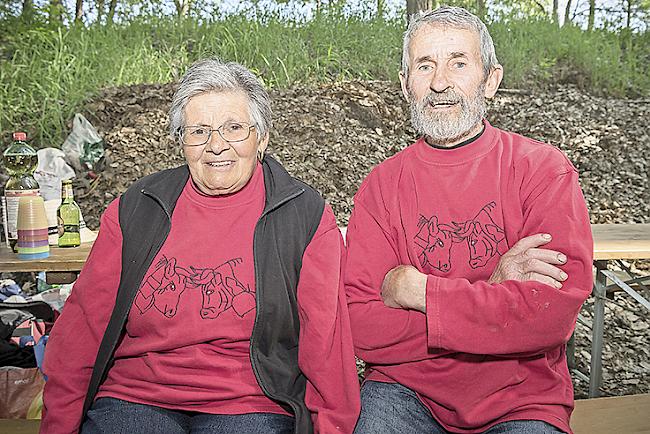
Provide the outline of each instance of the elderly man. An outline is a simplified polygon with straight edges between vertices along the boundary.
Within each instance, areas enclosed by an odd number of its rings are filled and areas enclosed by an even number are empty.
[[[565,344],[571,335],[577,314],[592,285],[592,242],[587,211],[575,168],[557,148],[491,126],[485,119],[486,99],[495,95],[504,71],[497,61],[491,37],[482,21],[463,9],[446,7],[414,16],[405,35],[401,79],[403,93],[410,104],[413,124],[422,137],[409,147],[374,168],[357,192],[347,234],[348,250],[345,282],[357,355],[369,364],[362,392],[362,410],[356,433],[547,433],[570,432],[569,420],[573,405],[572,385],[566,362]]]

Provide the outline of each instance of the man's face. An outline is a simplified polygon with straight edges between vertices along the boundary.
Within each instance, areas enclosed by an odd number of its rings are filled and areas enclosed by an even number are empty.
[[[502,72],[500,67],[496,68],[485,78],[480,53],[480,44],[478,35],[473,31],[436,25],[426,25],[419,29],[411,40],[409,51],[409,78],[400,75],[403,91],[411,107],[412,120],[416,130],[437,144],[451,146],[477,134],[482,129],[482,119],[485,115],[485,97],[493,97],[501,80]]]

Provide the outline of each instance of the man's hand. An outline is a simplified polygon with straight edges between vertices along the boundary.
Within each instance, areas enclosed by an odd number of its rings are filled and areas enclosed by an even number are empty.
[[[559,252],[538,247],[548,243],[552,239],[550,234],[536,234],[521,239],[501,257],[488,283],[500,283],[507,280],[524,281],[536,281],[559,289],[567,278],[567,274],[555,265],[562,265],[566,263],[567,259],[565,255]]]
[[[414,309],[422,312],[426,312],[426,291],[427,275],[419,271],[414,267],[410,265],[399,265],[388,272],[383,281],[381,289],[381,294],[385,305],[393,308]]]

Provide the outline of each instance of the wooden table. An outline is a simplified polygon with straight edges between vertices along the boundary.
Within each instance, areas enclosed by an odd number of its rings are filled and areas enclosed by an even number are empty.
[[[637,259],[650,259],[650,224],[594,224],[591,225],[595,243],[594,248],[594,260]]]
[[[594,239],[594,265],[596,269],[596,275],[593,292],[594,298],[594,313],[592,331],[592,341],[591,360],[589,380],[589,397],[596,397],[600,395],[600,388],[602,384],[602,355],[604,324],[604,307],[608,291],[614,288],[625,291],[640,304],[650,311],[650,302],[631,287],[632,282],[643,287],[643,281],[650,279],[650,277],[640,278],[625,281],[609,270],[608,265],[610,261],[618,261],[624,270],[625,266],[619,260],[639,260],[650,259],[650,224],[597,224],[591,226]],[[608,279],[614,283],[609,286],[607,284]]]
[[[79,247],[69,248],[50,247],[50,256],[44,259],[30,260],[22,260],[10,249],[4,245],[0,246],[0,272],[38,272],[43,271],[47,272],[48,283],[70,283],[82,268],[88,256],[93,243],[82,243]]]

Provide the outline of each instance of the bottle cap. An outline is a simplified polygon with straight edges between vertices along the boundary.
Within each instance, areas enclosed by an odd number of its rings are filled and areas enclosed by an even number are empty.
[[[27,137],[25,132],[14,132],[13,135],[13,139],[17,141],[26,141]]]

